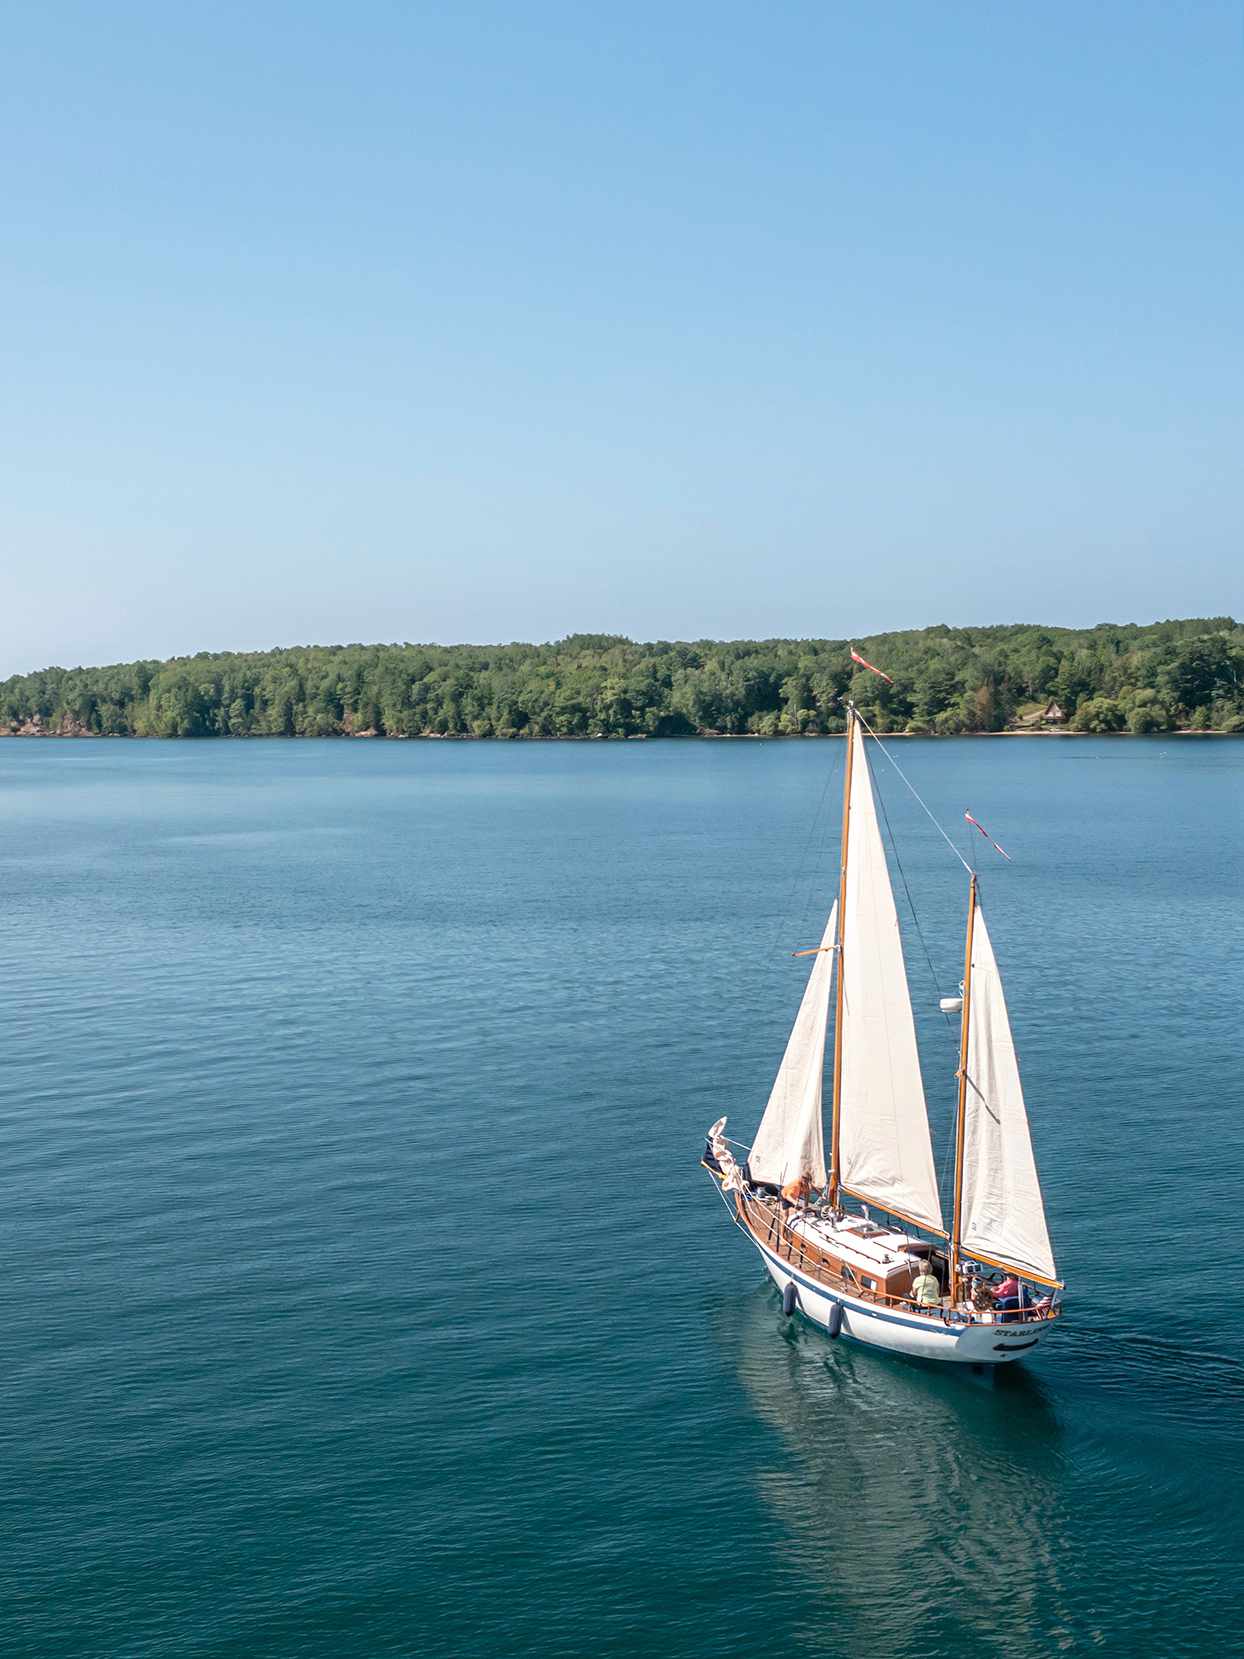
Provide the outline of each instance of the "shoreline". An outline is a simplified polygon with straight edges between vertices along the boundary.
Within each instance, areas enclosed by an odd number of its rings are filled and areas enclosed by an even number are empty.
[[[520,733],[507,737],[454,733],[382,734],[377,732],[318,734],[216,734],[175,737],[135,734],[14,730],[0,733],[0,740],[119,742],[189,742],[196,743],[274,741],[285,742],[324,741],[428,742],[473,743],[489,742],[512,744],[530,743],[723,742],[792,742],[834,740],[844,733],[730,733],[707,731],[678,734],[584,734],[540,735]],[[1146,733],[1118,732],[1091,733],[1048,729],[948,733],[916,732],[879,732],[882,739],[947,741],[1006,738],[1047,739],[1084,739],[1241,738],[1244,732],[1231,732],[1218,728],[1205,729],[1177,728]]]

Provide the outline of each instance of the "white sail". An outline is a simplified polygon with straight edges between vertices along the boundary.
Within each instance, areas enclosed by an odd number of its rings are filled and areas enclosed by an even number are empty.
[[[749,1157],[749,1166],[753,1179],[782,1185],[806,1175],[817,1188],[825,1185],[827,1179],[824,1155],[822,1101],[826,1033],[836,930],[837,906],[834,902],[787,1047]]]
[[[999,972],[982,912],[977,908],[973,922],[963,1163],[961,1244],[964,1255],[981,1254],[1003,1264],[1054,1281],[1056,1274],[1030,1136],[1019,1071]]]
[[[853,1193],[922,1226],[944,1231],[898,919],[878,822],[861,726],[855,721],[848,826],[848,849],[843,938],[844,999],[839,1137],[840,1183]]]

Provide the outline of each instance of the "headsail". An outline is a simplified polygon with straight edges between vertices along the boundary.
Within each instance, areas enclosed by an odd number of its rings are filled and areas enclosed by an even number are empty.
[[[927,1228],[944,1231],[898,919],[876,812],[869,768],[860,725],[855,719],[849,805],[843,939],[844,987],[841,1096],[838,1135],[840,1184],[856,1196]]]
[[[1002,1265],[1058,1283],[1032,1149],[1025,1105],[1001,980],[983,914],[977,907],[973,924],[970,993],[967,1027],[966,1087],[962,1188],[961,1251],[966,1255],[980,1255]]]
[[[834,902],[783,1059],[749,1157],[752,1178],[781,1185],[808,1175],[813,1186],[822,1187],[827,1180],[823,1139],[822,1095],[826,1033],[836,934],[837,906]]]

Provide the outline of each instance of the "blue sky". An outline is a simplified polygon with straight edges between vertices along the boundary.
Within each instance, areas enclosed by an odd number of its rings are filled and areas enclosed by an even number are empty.
[[[0,104],[4,372],[0,416],[0,675],[41,666],[310,641],[546,639],[579,629],[655,637],[851,634],[938,622],[1135,620],[1242,610],[1241,25],[1236,4],[817,5],[341,4],[71,5],[9,11]]]

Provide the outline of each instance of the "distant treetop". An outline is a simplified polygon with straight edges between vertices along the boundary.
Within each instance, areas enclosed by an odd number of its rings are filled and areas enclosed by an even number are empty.
[[[583,633],[550,644],[452,645],[406,644],[310,646],[251,653],[213,653],[95,668],[52,668],[0,682],[0,733],[163,737],[376,735],[398,737],[609,738],[705,735],[813,736],[842,730],[844,699],[852,696],[878,731],[956,734],[1064,724],[1077,731],[1244,730],[1244,628],[1228,617],[1064,629],[1026,624],[964,629],[941,624],[921,630],[838,639],[634,642],[620,635]],[[893,686],[852,665],[849,644],[891,675]]]

